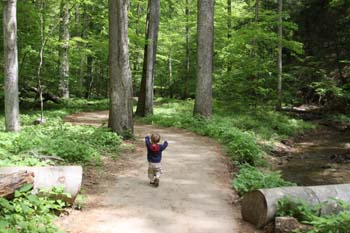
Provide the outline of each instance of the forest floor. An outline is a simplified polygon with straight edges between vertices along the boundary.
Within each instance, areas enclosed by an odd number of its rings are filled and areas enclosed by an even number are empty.
[[[239,233],[247,233],[258,232],[241,220],[237,196],[230,186],[231,180],[230,166],[219,145],[213,140],[186,131],[173,128],[163,128],[147,125],[135,125],[135,132],[136,140],[133,147],[130,143],[118,159],[105,158],[101,167],[86,167],[84,171],[83,190],[86,200],[81,210],[71,210],[69,215],[60,218],[56,223],[61,227],[71,233],[199,233]],[[156,132],[160,134],[163,140],[168,140],[169,146],[164,152],[162,161],[163,171],[159,188],[151,187],[147,175],[147,166],[144,142],[144,136],[151,132]],[[74,124],[85,124],[98,126],[107,121],[108,115],[107,111],[86,113],[79,113],[68,116],[65,120]]]

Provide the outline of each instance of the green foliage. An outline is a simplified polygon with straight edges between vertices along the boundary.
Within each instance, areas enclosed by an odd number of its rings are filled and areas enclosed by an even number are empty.
[[[54,212],[60,212],[66,205],[63,201],[57,200],[51,200],[47,197],[41,197],[31,194],[32,185],[26,185],[15,192],[15,197],[10,201],[0,197],[0,232],[15,233],[54,233],[61,232],[58,228],[53,225],[52,222],[55,218]],[[53,190],[50,193],[57,194],[62,194],[61,192]]]
[[[24,114],[21,115],[22,129],[19,133],[14,133],[0,132],[0,166],[19,165],[25,165],[29,166],[40,165],[44,165],[53,162],[45,162],[42,158],[48,155],[62,158],[66,163],[99,163],[100,155],[114,154],[118,153],[122,141],[121,137],[105,128],[100,128],[89,126],[76,126],[63,122],[61,117],[75,110],[79,110],[88,108],[95,110],[101,101],[94,105],[90,104],[86,101],[76,100],[78,101],[71,101],[66,104],[67,107],[45,113],[47,120],[46,124],[38,125],[32,125],[33,120],[38,118],[38,115]],[[0,124],[5,124],[1,120]]]
[[[179,101],[162,99],[158,99],[157,103],[161,103],[155,109],[155,114],[147,116],[144,120],[149,123],[154,123],[168,127],[174,126],[175,127],[187,129],[202,135],[211,137],[216,139],[224,145],[230,158],[234,161],[241,164],[248,163],[252,165],[261,165],[263,162],[263,156],[264,152],[258,142],[261,139],[272,140],[299,133],[306,129],[313,127],[300,121],[293,119],[276,112],[272,111],[242,112],[240,108],[231,109],[218,104],[215,105],[213,117],[209,119],[194,117],[192,115],[193,101]]]
[[[288,216],[293,217],[303,222],[308,221],[312,221],[314,217],[319,215],[321,208],[321,206],[313,206],[305,202],[307,201],[300,199],[298,199],[294,200],[289,197],[285,197],[279,200],[278,201],[278,207],[276,215],[279,216]]]
[[[210,119],[201,118],[192,116],[192,111],[187,111],[192,107],[192,102],[172,102],[174,103],[165,104],[163,108],[156,109],[157,114],[148,116],[144,120],[148,122],[156,123],[168,127],[173,126],[188,129],[198,134],[211,137],[219,140],[226,147],[228,155],[235,161],[239,163],[249,163],[253,165],[261,164],[262,160],[262,150],[257,144],[254,137],[251,134],[244,132],[233,125],[229,118],[227,118],[216,116]]]
[[[257,168],[247,164],[245,164],[240,166],[240,170],[237,176],[233,181],[232,186],[241,196],[248,192],[258,189],[278,187],[291,186],[295,185],[295,184],[284,180],[281,178],[281,174],[278,172],[264,173],[258,170]]]
[[[312,221],[309,222],[309,224],[313,225],[315,228],[308,233],[321,233],[325,232],[330,233],[349,233],[350,231],[349,227],[350,221],[350,212],[349,210],[345,210],[336,214],[324,216],[319,217],[315,216]]]
[[[350,211],[349,204],[339,200],[331,200],[320,205],[313,206],[300,199],[294,199],[287,197],[279,200],[278,205],[277,216],[291,216],[297,218],[298,220],[313,226],[313,230],[307,231],[310,233],[349,233],[350,215]],[[322,206],[327,205],[330,201],[333,206],[337,206],[338,212],[333,214],[323,215],[320,216]]]

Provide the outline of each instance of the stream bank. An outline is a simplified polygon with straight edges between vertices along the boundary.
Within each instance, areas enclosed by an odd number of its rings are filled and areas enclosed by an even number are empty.
[[[333,184],[350,183],[350,131],[348,126],[334,122],[319,119],[312,121],[319,127],[315,130],[289,140],[283,140],[280,146],[273,153],[277,160],[275,169],[281,170],[282,177],[287,180],[297,183],[299,185],[322,185]]]

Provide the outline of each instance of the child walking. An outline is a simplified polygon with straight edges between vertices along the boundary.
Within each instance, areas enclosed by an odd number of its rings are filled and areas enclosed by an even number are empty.
[[[159,182],[160,175],[162,171],[161,164],[162,155],[162,151],[166,149],[169,143],[165,140],[163,144],[158,144],[160,140],[160,135],[156,133],[152,133],[151,137],[147,136],[145,137],[145,141],[147,149],[147,159],[149,163],[148,174],[148,176],[150,180],[150,184],[154,185],[156,187],[160,186],[159,185],[160,180]]]

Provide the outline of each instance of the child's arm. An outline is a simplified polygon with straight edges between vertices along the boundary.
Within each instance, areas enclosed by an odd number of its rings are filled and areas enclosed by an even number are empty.
[[[147,148],[150,144],[150,137],[147,135],[145,138],[145,143]]]
[[[169,142],[165,141],[164,142],[161,146],[161,151],[165,150],[167,148],[168,144],[168,143]]]

